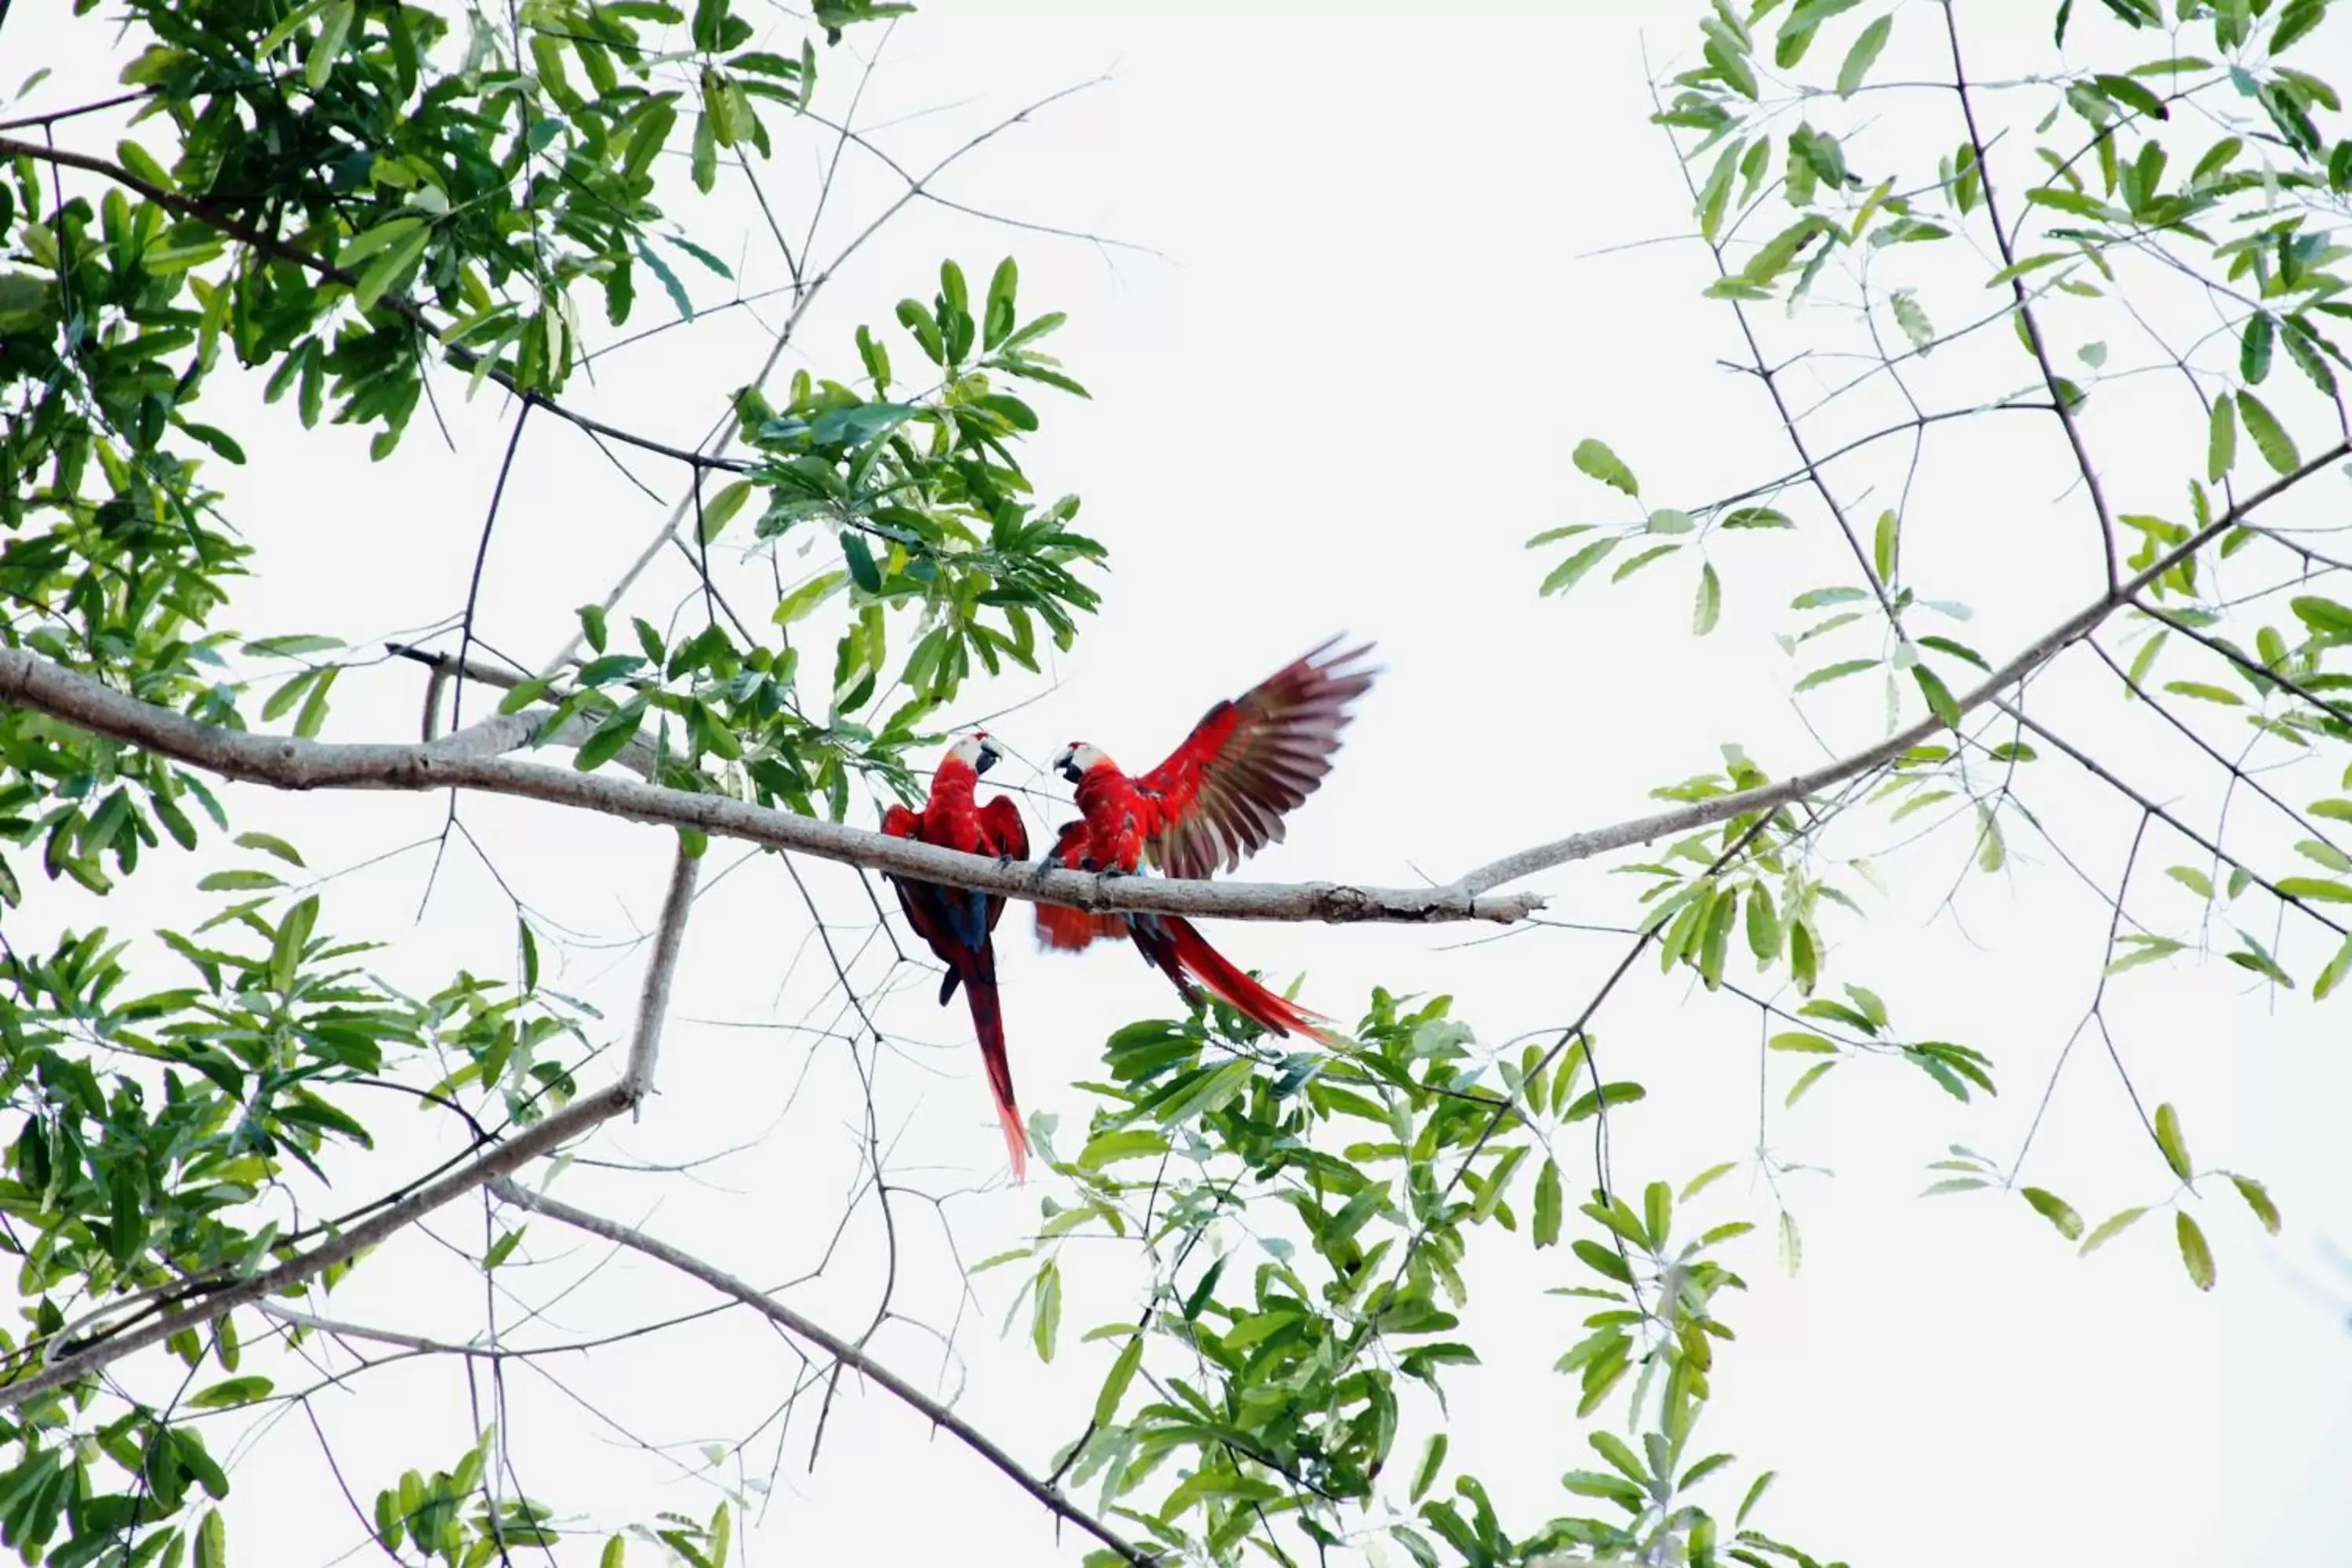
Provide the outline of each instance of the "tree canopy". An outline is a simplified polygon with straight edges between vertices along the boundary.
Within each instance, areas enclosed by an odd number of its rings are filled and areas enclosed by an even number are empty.
[[[1123,529],[1061,491],[1041,430],[1093,400],[1023,265],[1035,248],[1100,240],[978,211],[942,194],[940,174],[1067,94],[1022,106],[935,163],[902,163],[859,116],[882,39],[926,25],[906,5],[819,0],[809,16],[704,0],[545,0],[489,11],[376,0],[89,0],[51,28],[68,52],[0,112],[0,1247],[17,1259],[19,1314],[0,1335],[0,1545],[58,1567],[334,1560],[360,1548],[404,1564],[749,1560],[748,1517],[792,1464],[814,1466],[838,1406],[887,1401],[917,1416],[905,1466],[966,1463],[1017,1491],[1088,1564],[1836,1562],[1834,1531],[1778,1523],[1764,1452],[1709,1439],[1717,1372],[1737,1363],[1741,1303],[1805,1248],[1778,1121],[1835,1076],[1874,1119],[1927,1093],[1988,1117],[1997,1093],[2046,1108],[2077,1051],[2114,1075],[2136,1162],[2078,1184],[2037,1110],[2011,1150],[1927,1149],[1923,1223],[1989,1201],[2054,1247],[2168,1248],[2179,1289],[2226,1289],[2236,1234],[2267,1238],[2293,1207],[2261,1171],[2198,1158],[2199,1106],[2147,1079],[2113,1026],[2114,999],[2155,982],[2340,1008],[2352,973],[2352,599],[2338,518],[2352,446],[2344,381],[2352,136],[2320,71],[2352,40],[2325,0],[2103,0],[2050,6],[2028,43],[1946,0],[1768,0],[1689,8],[1655,71],[1650,135],[1709,274],[1687,303],[1717,331],[1778,458],[1727,489],[1630,430],[1534,424],[1578,478],[1498,593],[1590,616],[1677,574],[1687,626],[1635,631],[1744,660],[1754,605],[1785,660],[1807,760],[1770,759],[1736,736],[1677,731],[1661,706],[1660,778],[1643,814],[1577,821],[1535,790],[1474,801],[1502,829],[1483,863],[1418,887],[1339,879],[1370,847],[1325,845],[1332,880],[1103,879],[956,855],[875,830],[881,806],[920,800],[937,752],[1023,675],[1083,658]],[[1273,1037],[1221,1002],[1118,1027],[1034,1120],[1018,1245],[971,1257],[958,1243],[960,1188],[901,1143],[876,1085],[928,1030],[937,978],[874,875],[1213,921],[1431,926],[1452,939],[1556,923],[1610,945],[1595,984],[1570,979],[1558,1023],[1517,1035],[1431,949],[1360,997],[1297,992],[1341,1022],[1344,1041]],[[834,1068],[847,1187],[771,1199],[772,1222],[818,1261],[793,1279],[751,1237],[588,1198],[699,1181],[736,1150],[727,1071],[664,1047],[697,913],[722,876],[761,880],[824,997],[776,1047]],[[1866,968],[1890,868],[1916,894],[2030,863],[2095,893],[2105,933],[2080,1010],[2044,1074],[1962,1033],[1958,1002]],[[434,442],[472,461],[481,514],[451,614],[389,643],[370,637],[369,575],[400,570],[399,541],[341,535],[331,500],[309,539],[262,549],[239,513],[320,481],[270,458],[291,429],[365,436],[330,486],[404,481]],[[724,1381],[756,1342],[793,1358],[768,1419],[703,1444],[646,1441],[558,1383],[638,1467],[625,1488],[542,1473],[507,1381],[659,1345],[649,1376]],[[1643,987],[1725,1000],[1754,1044],[1754,1142],[1698,1170],[1648,1163],[1643,1121],[1692,1092],[1610,1027]],[[566,836],[592,883],[618,885],[604,818],[660,839],[659,913],[615,955],[499,875],[502,833]],[[633,558],[500,567],[534,452],[592,465],[656,521]],[[339,895],[334,819],[272,805],[278,793],[446,799],[419,911]],[[971,1336],[1013,1335],[1087,1392],[1053,1414],[1066,1440],[1028,1452],[969,1415],[949,1367]],[[1549,1420],[1550,1494],[1506,1484],[1448,1401],[1472,1369],[1516,1368]],[[419,1364],[457,1367],[464,1442],[340,1461],[320,1410],[381,1426]],[[2034,520],[2032,557],[1978,574],[1969,517],[1921,479],[1948,442],[2000,454],[2003,504]],[[272,1535],[268,1468],[248,1440],[306,1422],[330,1466],[348,1538]],[[1506,422],[1445,388],[1385,407],[1364,433],[1443,441],[1465,460]],[[912,293],[855,265],[885,226],[922,213],[950,237]],[[765,356],[732,385],[668,384],[658,365],[685,332],[734,334]],[[281,622],[273,579],[343,562],[350,600]],[[952,1524],[884,1521],[876,1555],[930,1560]],[[1279,437],[1265,426],[1165,433],[1205,474],[1216,442]],[[874,1292],[828,1289],[830,1262],[855,1247],[879,1261]],[[487,872],[493,908],[432,889],[453,859]],[[698,200],[731,191],[754,233],[698,229]],[[2084,822],[2122,824],[2119,868],[2084,852]],[[638,1155],[648,1123],[691,1152],[671,1164]],[[817,341],[820,296],[866,323]],[[846,216],[843,165],[885,183]],[[931,1323],[900,1292],[935,1289],[955,1315]]]

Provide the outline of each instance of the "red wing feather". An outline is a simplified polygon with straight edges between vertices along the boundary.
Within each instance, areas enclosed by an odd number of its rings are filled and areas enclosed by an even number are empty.
[[[983,848],[993,854],[1026,860],[1030,853],[1030,844],[1022,815],[1011,795],[999,795],[979,810],[978,816],[982,833]]]
[[[1098,939],[1118,940],[1129,934],[1126,921],[1120,916],[1097,914],[1066,906],[1040,902],[1035,905],[1036,932],[1041,946],[1050,950],[1078,951]],[[1048,857],[1056,867],[1077,870],[1085,856],[1088,827],[1082,818],[1063,824]]]
[[[1157,797],[1160,822],[1148,847],[1152,862],[1175,878],[1206,878],[1284,837],[1283,815],[1299,806],[1328,773],[1352,701],[1369,688],[1378,669],[1358,666],[1370,644],[1333,655],[1334,637],[1234,700],[1213,706],[1174,753],[1136,782]]]

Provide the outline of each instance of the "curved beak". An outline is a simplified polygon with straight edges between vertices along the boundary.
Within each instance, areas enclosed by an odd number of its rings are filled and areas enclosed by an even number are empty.
[[[1055,756],[1050,766],[1072,784],[1079,783],[1081,775],[1075,763],[1075,747],[1066,747]]]
[[[983,737],[981,742],[979,753],[975,767],[975,773],[984,773],[1002,758],[1003,753],[992,740]]]

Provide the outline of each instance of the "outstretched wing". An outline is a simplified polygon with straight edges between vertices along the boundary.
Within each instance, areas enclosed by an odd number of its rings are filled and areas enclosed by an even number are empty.
[[[1349,719],[1348,706],[1370,686],[1378,669],[1356,664],[1371,650],[1370,643],[1334,656],[1335,637],[1234,700],[1219,702],[1206,713],[1174,753],[1136,782],[1156,802],[1160,823],[1146,846],[1151,860],[1174,878],[1206,878],[1285,836],[1281,818],[1318,787]]]
[[[1035,905],[1036,933],[1041,946],[1050,950],[1075,951],[1082,949],[1097,939],[1118,939],[1128,935],[1127,923],[1121,916],[1094,913],[1065,906],[1041,902]],[[1062,824],[1055,845],[1045,857],[1052,865],[1066,869],[1079,869],[1087,851],[1087,826],[1083,818]]]

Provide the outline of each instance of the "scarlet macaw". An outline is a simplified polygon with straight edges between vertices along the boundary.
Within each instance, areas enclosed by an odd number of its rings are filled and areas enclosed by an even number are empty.
[[[1377,670],[1350,667],[1370,651],[1370,644],[1327,658],[1335,637],[1238,698],[1213,705],[1168,759],[1138,778],[1126,775],[1097,747],[1075,742],[1055,758],[1053,766],[1075,785],[1082,819],[1063,825],[1047,864],[1110,875],[1135,874],[1146,858],[1175,878],[1206,878],[1284,836],[1282,817],[1318,787],[1349,718],[1348,705],[1369,687]],[[1189,1003],[1198,1002],[1195,979],[1276,1036],[1297,1030],[1337,1039],[1312,1021],[1318,1016],[1268,991],[1209,946],[1189,921],[1165,914],[1101,915],[1040,902],[1035,918],[1042,946],[1065,951],[1081,949],[1097,938],[1133,937],[1146,960],[1167,973]]]
[[[962,984],[996,1104],[1015,1181],[1024,1178],[1028,1143],[1014,1097],[998,996],[992,934],[1005,903],[1003,896],[887,875],[909,924],[947,967],[938,997],[943,1006]],[[1027,858],[1030,845],[1023,819],[1012,797],[1001,794],[981,807],[974,799],[978,778],[1003,755],[985,732],[975,731],[956,741],[936,769],[929,799],[920,814],[895,805],[885,813],[881,829],[886,834],[1008,862]]]

